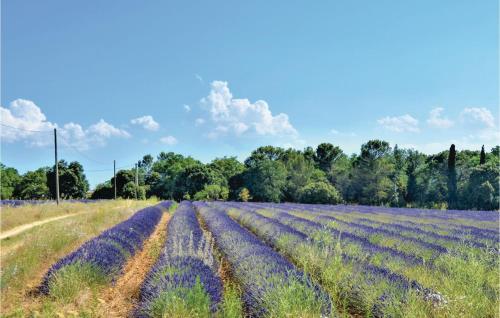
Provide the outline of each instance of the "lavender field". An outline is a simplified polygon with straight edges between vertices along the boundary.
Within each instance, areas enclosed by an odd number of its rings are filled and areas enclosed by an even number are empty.
[[[92,238],[47,268],[30,294],[1,312],[5,316],[56,315],[102,317],[128,316],[143,317],[475,317],[498,317],[499,295],[499,214],[492,211],[453,211],[402,209],[365,206],[184,201],[179,204],[168,201],[137,211],[129,218]],[[2,271],[2,295],[9,289]],[[114,311],[116,306],[127,307],[126,311]]]

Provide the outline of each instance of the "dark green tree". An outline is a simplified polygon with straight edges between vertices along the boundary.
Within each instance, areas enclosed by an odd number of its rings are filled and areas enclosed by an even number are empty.
[[[275,161],[269,159],[259,160],[252,164],[245,173],[245,186],[249,189],[254,201],[273,202],[279,202],[283,196],[283,194],[286,184],[287,171],[283,163],[279,161]]]
[[[317,181],[308,184],[303,187],[299,190],[299,194],[300,202],[304,203],[327,204],[336,204],[341,202],[341,197],[337,190],[329,183],[325,181]]]
[[[28,200],[45,200],[50,199],[51,195],[49,189],[47,185],[47,174],[48,168],[40,168],[34,171],[29,171],[24,174],[14,190],[14,196],[19,199]]]
[[[215,170],[206,165],[200,164],[198,165],[190,166],[184,169],[176,178],[175,187],[173,195],[176,200],[181,200],[186,193],[192,197],[198,192],[204,189],[205,186],[214,184],[219,185],[224,185],[225,181],[221,173],[217,170]]]
[[[169,153],[162,152],[158,155],[157,160],[153,164],[151,176],[155,176],[148,185],[150,186],[148,193],[163,199],[172,199],[176,188],[176,180],[180,173],[186,169],[187,167],[201,165],[201,162],[190,157],[184,157],[183,155],[170,152]]]
[[[250,167],[256,163],[263,160],[269,160],[274,161],[283,159],[285,152],[283,148],[271,146],[264,146],[258,148],[252,152],[250,156],[245,160],[245,166]]]
[[[418,193],[419,191],[417,182],[417,178],[419,169],[421,169],[424,162],[425,156],[421,154],[415,150],[409,150],[406,160],[407,161],[406,168],[407,179],[406,194],[405,200],[409,203],[414,203],[418,198]]]
[[[320,169],[327,172],[335,161],[343,154],[342,150],[337,146],[335,146],[329,143],[322,143],[317,146],[315,155],[314,156],[314,160]]]
[[[110,181],[106,181],[108,182],[102,183],[97,185],[95,189],[92,193],[90,198],[93,199],[113,199],[114,197],[114,191],[113,186]]]
[[[64,199],[78,199],[86,197],[89,186],[88,182],[84,173],[83,166],[76,161],[69,163],[63,160],[58,161],[59,177],[59,187],[60,197]],[[55,176],[55,168],[53,167],[47,171],[47,185],[50,191],[52,199],[56,197]]]
[[[5,199],[12,199],[14,194],[15,186],[21,181],[21,177],[16,169],[10,167],[6,167],[5,165],[0,163],[0,179],[1,183],[0,190],[0,199],[4,200]]]
[[[117,196],[125,198],[124,193],[124,188],[126,184],[131,183],[129,182],[135,183],[135,173],[134,169],[129,169],[131,170],[119,170],[116,174],[116,180]],[[112,186],[114,183],[114,177],[112,177],[110,183]]]
[[[448,208],[453,209],[457,208],[457,182],[456,159],[456,151],[455,146],[456,145],[452,144],[449,151],[448,158],[448,202]]]
[[[481,149],[480,158],[480,165],[482,165],[486,163],[486,156],[484,148],[484,144]]]

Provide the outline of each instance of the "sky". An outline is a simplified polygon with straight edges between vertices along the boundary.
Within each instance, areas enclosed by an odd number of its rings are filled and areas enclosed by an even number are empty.
[[[226,155],[243,159],[258,146],[271,145],[301,149],[327,141],[339,146],[348,154],[359,152],[361,144],[371,139],[379,139],[427,153],[437,153],[455,143],[458,150],[490,148],[499,143],[499,53],[498,2],[494,0],[470,1],[466,0],[358,1],[346,0],[326,1],[105,1],[3,0],[1,4],[1,162],[22,172],[54,164],[53,128],[58,130],[59,158],[82,163],[92,186],[111,178],[113,159],[119,168],[131,166],[145,154],[157,155],[161,151],[171,151],[192,156],[205,162]]]

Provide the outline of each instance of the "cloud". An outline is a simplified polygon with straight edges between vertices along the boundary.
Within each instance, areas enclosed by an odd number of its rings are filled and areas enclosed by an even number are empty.
[[[439,107],[436,108],[432,109],[429,114],[429,118],[427,120],[428,125],[432,127],[443,129],[449,128],[453,126],[454,122],[448,119],[449,118],[441,117],[441,115],[445,108]]]
[[[356,135],[356,133],[352,132],[347,133],[345,132],[341,132],[335,129],[331,129],[330,132],[330,134],[338,136],[342,136],[355,137]]]
[[[205,123],[205,119],[201,118],[197,118],[195,121],[195,126],[200,126],[204,124]]]
[[[41,147],[53,144],[52,129],[57,128],[60,139],[60,143],[64,145],[69,145],[80,150],[86,150],[94,146],[102,146],[106,144],[106,140],[113,137],[124,138],[130,137],[130,134],[124,130],[115,127],[102,119],[98,122],[85,129],[79,124],[72,122],[66,123],[61,127],[54,123],[48,121],[45,115],[40,108],[32,101],[22,99],[18,99],[11,102],[8,108],[0,107],[0,113],[2,122],[1,137],[2,141],[9,143],[23,141],[29,145]]]
[[[183,107],[186,112],[190,112],[191,111],[191,107],[189,105],[185,104],[184,103]]]
[[[131,120],[131,123],[135,125],[141,125],[144,129],[152,131],[157,131],[160,127],[159,123],[154,120],[152,116],[148,115],[140,117]]]
[[[178,143],[177,139],[173,136],[169,136],[171,135],[160,138],[160,142],[167,145],[174,145]]]
[[[419,124],[418,120],[411,116],[407,114],[406,115],[390,117],[390,116],[377,120],[380,125],[389,130],[396,132],[419,132],[418,124]]]
[[[228,83],[223,81],[215,81],[211,83],[211,90],[208,96],[199,101],[210,114],[210,119],[215,128],[208,133],[209,138],[216,138],[223,135],[232,134],[238,136],[245,134],[255,133],[262,136],[266,135],[277,136],[292,135],[296,136],[298,134],[296,130],[289,121],[288,115],[283,113],[273,115],[266,101],[260,100],[253,103],[246,99],[238,99],[234,98],[228,87]]]
[[[204,81],[202,77],[203,76],[201,76],[198,74],[194,74],[196,79],[201,83],[204,83]]]
[[[486,108],[472,107],[470,108],[466,108],[461,112],[460,116],[463,121],[474,122],[478,122],[485,125],[485,126],[490,128],[495,127],[495,122],[494,117],[491,112]]]

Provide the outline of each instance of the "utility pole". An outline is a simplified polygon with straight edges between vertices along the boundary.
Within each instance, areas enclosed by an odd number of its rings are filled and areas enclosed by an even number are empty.
[[[135,199],[138,200],[138,166],[136,162],[135,167],[136,172],[135,177],[135,186],[136,184],[135,191]]]
[[[116,179],[116,160],[113,160],[114,172],[114,198],[116,201],[117,196]]]
[[[54,137],[55,155],[55,175],[56,193],[56,202],[58,206],[59,204],[59,180],[58,161],[57,142],[57,131],[55,127],[54,130]]]

